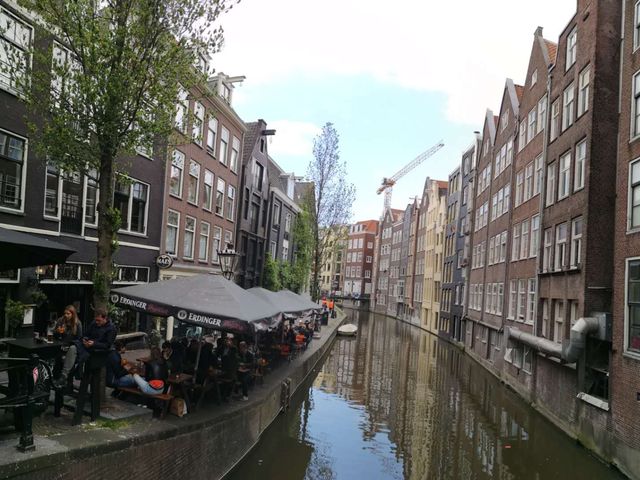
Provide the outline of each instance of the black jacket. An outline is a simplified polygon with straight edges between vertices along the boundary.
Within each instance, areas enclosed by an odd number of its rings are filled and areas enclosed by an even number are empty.
[[[90,351],[108,351],[111,349],[116,337],[116,331],[115,327],[109,319],[103,326],[98,326],[95,321],[90,324],[85,333],[86,338],[94,341],[94,345],[91,347]]]
[[[116,379],[118,379],[128,374],[127,370],[122,366],[121,355],[117,351],[113,350],[109,354],[107,358],[106,369],[106,384],[110,386],[114,385]]]

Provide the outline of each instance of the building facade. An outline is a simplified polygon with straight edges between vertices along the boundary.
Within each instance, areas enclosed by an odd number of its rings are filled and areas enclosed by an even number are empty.
[[[443,265],[439,334],[443,337],[449,339],[456,338],[456,329],[460,329],[460,322],[462,311],[462,307],[458,300],[460,293],[460,287],[461,279],[459,274],[458,249],[457,241],[459,234],[459,219],[461,196],[461,170],[459,166],[449,175],[448,186],[448,192],[446,200],[446,223],[444,233],[444,242]]]
[[[446,200],[448,184],[444,181],[434,180],[428,178],[426,190],[429,199],[426,214],[425,237],[425,262],[423,288],[422,313],[422,327],[437,335],[440,323],[440,308],[444,246],[444,233],[446,222]]]
[[[233,248],[237,221],[240,162],[242,155],[242,141],[247,128],[232,107],[233,85],[223,73],[209,80],[206,86],[189,93],[180,91],[175,123],[175,128],[188,142],[170,149],[171,164],[167,171],[165,189],[165,206],[162,252],[173,257],[172,267],[160,271],[160,279],[166,279],[217,271],[221,272],[218,253],[229,245]],[[221,96],[222,91],[228,92],[225,97]]]
[[[354,223],[350,226],[348,235],[344,270],[345,274],[344,287],[342,292],[344,296],[351,296],[361,298],[367,298],[371,296],[372,290],[373,260],[375,245],[375,239],[379,222],[376,220],[368,220]]]
[[[269,191],[269,215],[267,228],[268,234],[267,245],[271,258],[284,262],[294,262],[294,227],[297,216],[301,209],[295,201],[295,191],[297,179],[293,173],[285,173],[273,159],[269,156],[268,163]]]

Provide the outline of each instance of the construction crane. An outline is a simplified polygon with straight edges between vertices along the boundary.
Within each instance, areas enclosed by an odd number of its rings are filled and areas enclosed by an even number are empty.
[[[377,190],[378,195],[384,192],[384,211],[386,212],[391,206],[392,190],[397,181],[433,155],[441,148],[445,145],[442,140],[429,149],[422,153],[389,178],[383,178],[381,186]]]

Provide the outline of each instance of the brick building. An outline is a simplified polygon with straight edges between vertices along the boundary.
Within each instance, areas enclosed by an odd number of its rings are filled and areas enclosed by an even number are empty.
[[[461,277],[458,273],[458,257],[457,240],[459,236],[459,216],[461,196],[461,170],[459,166],[449,175],[448,186],[448,192],[446,200],[446,223],[444,233],[444,244],[443,267],[440,318],[439,335],[448,339],[454,338],[456,325],[459,329],[462,308],[458,301],[460,290]]]
[[[356,296],[360,298],[366,298],[371,295],[372,289],[373,260],[375,244],[375,238],[379,222],[376,220],[368,220],[355,223],[350,226],[347,242],[345,266],[344,268],[345,274],[343,293],[346,296]]]
[[[398,299],[397,314],[399,318],[406,319],[410,316],[412,308],[411,300],[413,279],[413,253],[415,246],[415,235],[412,234],[412,223],[414,219],[414,212],[416,209],[416,203],[414,199],[414,202],[409,203],[403,212],[402,221],[402,238],[400,248],[400,258],[397,301]]]
[[[640,42],[640,10],[638,2],[627,1],[622,4],[626,7],[623,13],[623,40],[621,54],[620,105],[619,134],[616,189],[615,226],[615,247],[613,307],[613,334],[611,358],[610,393],[611,416],[615,427],[615,435],[612,440],[611,457],[621,470],[631,477],[640,477],[640,426],[637,421],[640,411],[637,393],[640,389],[640,319],[638,312],[639,299],[636,286],[640,280],[640,222],[638,214],[638,200],[640,172],[640,121],[638,117],[640,110],[640,58],[637,53]]]
[[[270,156],[268,160],[269,196],[269,215],[267,228],[268,234],[267,245],[271,258],[284,262],[293,262],[294,256],[294,225],[301,208],[295,201],[295,189],[297,179],[293,173],[285,173],[279,165]]]
[[[405,210],[398,210],[392,225],[392,230],[389,272],[389,294],[387,300],[387,315],[399,316],[404,304],[404,289],[405,277],[401,276],[402,254],[402,250],[405,214]]]
[[[163,252],[175,258],[172,267],[160,272],[161,279],[192,275],[221,270],[217,252],[234,243],[238,206],[237,202],[242,141],[246,128],[243,122],[232,107],[232,99],[234,84],[225,74],[219,74],[201,88],[194,88],[193,92],[180,92],[177,108],[175,127],[189,142],[170,149],[171,165],[166,173]]]
[[[393,233],[393,226],[397,224],[403,212],[395,209],[387,209],[379,225],[379,230],[378,241],[375,247],[377,252],[375,294],[375,301],[374,310],[379,313],[387,313],[388,307],[393,300],[392,296],[393,292],[391,287],[390,274]]]
[[[34,328],[42,331],[50,319],[59,317],[67,304],[74,304],[86,327],[93,317],[92,307],[94,266],[96,254],[99,192],[97,172],[62,172],[35,151],[26,119],[28,111],[11,80],[0,68],[0,184],[0,226],[54,240],[77,250],[64,264],[48,266],[38,273],[32,267],[0,273],[0,308],[3,312],[6,297],[28,302],[27,289],[36,285],[46,294],[48,301],[34,312]],[[115,182],[114,207],[120,210],[122,225],[118,233],[119,248],[112,259],[116,265],[114,284],[118,286],[154,281],[159,277],[155,260],[159,252],[162,227],[162,209],[149,206],[162,204],[164,192],[165,152],[158,148],[140,146],[135,154],[116,159],[116,169],[127,180]],[[11,51],[26,58],[29,65],[33,60],[30,47],[49,49],[59,58],[71,58],[71,52],[36,26],[38,21],[11,2],[0,1],[0,52]],[[145,328],[146,315],[131,313],[122,318],[118,327],[123,333]],[[1,315],[0,336],[6,336],[8,326]],[[9,57],[0,55],[7,62]]]
[[[543,38],[540,26],[535,32],[520,107],[517,146],[514,165],[515,181],[512,186],[513,202],[511,217],[511,231],[505,235],[511,238],[507,279],[505,279],[505,323],[509,328],[533,334],[538,303],[537,290],[537,271],[540,233],[540,193],[542,189],[545,133],[548,109],[547,84],[549,67],[555,62],[557,45]],[[528,397],[533,387],[533,363],[535,359],[531,347],[512,339],[507,346],[504,372],[512,385]],[[500,249],[507,246],[501,242]]]

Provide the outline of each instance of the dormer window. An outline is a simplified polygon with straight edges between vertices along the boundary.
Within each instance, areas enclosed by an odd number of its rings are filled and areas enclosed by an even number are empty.
[[[220,92],[221,97],[228,103],[232,102],[231,101],[231,89],[226,84],[222,83],[221,85]]]

